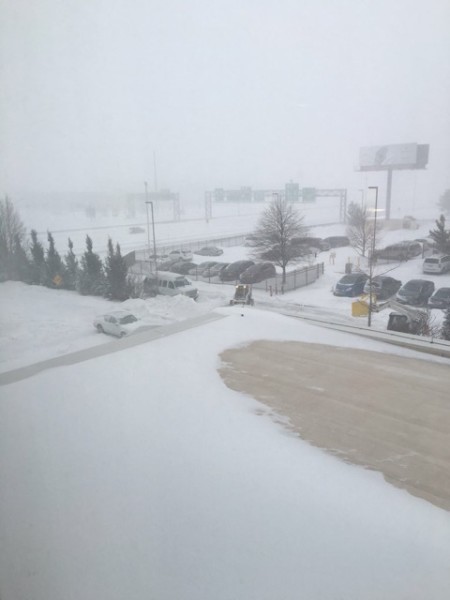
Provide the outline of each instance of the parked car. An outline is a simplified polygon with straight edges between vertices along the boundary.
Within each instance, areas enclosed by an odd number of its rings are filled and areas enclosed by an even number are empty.
[[[195,276],[203,276],[205,272],[210,271],[208,270],[218,263],[215,261],[207,261],[199,264],[194,267],[188,271],[189,274]]]
[[[375,258],[380,259],[405,261],[422,254],[422,243],[415,241],[405,241],[390,245],[383,249],[376,250],[374,254]]]
[[[450,308],[450,287],[442,287],[437,290],[428,300],[428,308],[438,308],[444,310]]]
[[[132,234],[145,233],[145,229],[143,227],[137,226],[133,226],[129,228],[129,232]]]
[[[291,243],[290,245],[285,248],[285,254],[291,258],[296,258],[308,255],[317,250],[305,245],[296,245]],[[260,258],[265,261],[269,261],[276,262],[280,260],[281,256],[281,251],[279,245],[274,245],[271,249],[267,250],[260,254]]]
[[[349,246],[350,244],[349,238],[346,236],[331,236],[323,239],[324,242],[329,244],[330,248],[333,248]]]
[[[198,297],[198,291],[186,277],[180,274],[165,272],[158,272],[156,278],[153,283],[156,293],[164,295],[174,296],[180,294],[195,299]]]
[[[194,254],[206,256],[219,256],[223,254],[223,250],[217,247],[213,246],[206,246],[194,252]]]
[[[153,253],[149,255],[150,260],[159,262],[168,261],[169,259],[169,258],[167,254],[153,254]]]
[[[165,260],[161,262],[157,262],[157,270],[160,271],[170,271],[172,266],[176,263],[180,261],[177,260]]]
[[[219,277],[223,281],[238,281],[240,276],[246,269],[255,264],[253,261],[247,260],[240,260],[232,263],[222,270]]]
[[[116,311],[96,317],[93,323],[98,332],[113,335],[121,338],[130,333],[136,330],[139,326],[137,317],[130,312],[124,311]]]
[[[211,278],[215,277],[220,276],[221,271],[227,267],[230,263],[223,263],[219,262],[212,266],[209,270],[209,277]]]
[[[433,281],[419,279],[415,279],[409,281],[401,287],[396,296],[396,300],[400,303],[419,306],[427,304],[429,297],[433,294],[435,287]]]
[[[375,294],[378,300],[385,300],[395,295],[402,285],[402,282],[391,277],[387,276],[383,276],[379,275],[372,278],[372,285],[370,285],[370,279],[367,280],[364,287],[364,293],[368,294],[372,289],[372,293]]]
[[[259,238],[255,235],[251,234],[247,236],[246,235],[244,242],[244,246],[249,247],[254,247],[258,246],[258,242]]]
[[[436,248],[436,244],[435,241],[431,238],[416,238],[414,241],[418,242],[422,244],[422,256],[424,256],[430,254],[434,252]]]
[[[293,237],[291,240],[291,244],[294,246],[305,246],[316,249],[320,251],[326,251],[330,250],[330,244],[326,241],[321,238],[313,237]]]
[[[275,246],[259,254],[260,258],[264,260],[265,261],[278,261],[280,258],[280,249],[279,245],[275,245]]]
[[[357,296],[363,293],[365,284],[369,276],[364,273],[352,273],[344,276],[338,281],[334,288],[333,292],[335,296],[351,296],[349,297]]]
[[[275,267],[272,263],[268,262],[264,262],[255,264],[246,269],[240,276],[240,281],[245,284],[251,284],[258,283],[265,280],[276,277],[276,271]]]
[[[195,263],[188,261],[181,260],[176,262],[171,265],[169,270],[170,272],[179,274],[184,275],[188,274],[189,272],[197,266]]]
[[[191,251],[185,250],[172,250],[168,255],[168,259],[192,261],[193,255]]]
[[[423,266],[423,272],[428,273],[441,274],[450,271],[450,255],[446,255],[444,256],[431,256],[424,259]]]

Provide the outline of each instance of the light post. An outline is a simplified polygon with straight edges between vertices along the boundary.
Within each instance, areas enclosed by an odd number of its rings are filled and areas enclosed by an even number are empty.
[[[148,205],[152,206],[151,207],[152,229],[153,239],[153,254],[155,265],[155,273],[156,271],[156,263],[157,259],[156,252],[155,227],[154,218],[153,202],[148,200],[148,186],[147,182],[144,182],[145,188],[145,199],[147,218],[147,233],[148,243],[149,261],[151,254],[150,237],[149,216]]]
[[[371,327],[371,318],[373,305],[372,296],[373,265],[375,252],[376,242],[377,213],[378,209],[377,207],[378,201],[378,186],[369,186],[368,190],[375,190],[374,228],[373,232],[372,241],[372,245],[369,264],[369,300],[368,323],[368,327]]]

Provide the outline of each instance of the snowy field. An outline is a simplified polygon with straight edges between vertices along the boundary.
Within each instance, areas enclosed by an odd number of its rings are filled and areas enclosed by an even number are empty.
[[[342,276],[350,249],[338,249],[335,265],[330,265],[327,252],[318,256],[325,261],[325,275],[313,285],[279,297],[257,291],[254,308],[227,307],[233,287],[198,282],[200,297],[198,303],[186,298],[158,298],[124,302],[148,326],[162,326],[216,311],[223,319],[79,364],[48,370],[17,383],[1,387],[0,418],[0,537],[3,550],[0,560],[0,597],[5,600],[122,599],[245,600],[304,599],[323,600],[446,600],[450,586],[450,514],[385,483],[381,475],[345,464],[304,442],[284,428],[275,415],[248,396],[228,389],[218,375],[219,353],[226,349],[258,339],[309,341],[413,356],[412,352],[346,334],[326,330],[261,309],[266,303],[279,308],[290,304],[351,321],[351,298],[334,298],[330,288]],[[95,332],[93,318],[118,306],[103,299],[9,282],[0,284],[0,354],[2,371],[95,345],[120,343]],[[399,266],[392,275],[402,281],[422,276],[420,258]],[[384,242],[427,235],[431,222],[418,231],[386,232]],[[225,249],[223,261],[244,257],[248,248]],[[317,228],[317,236],[334,235],[343,226]],[[449,285],[450,276],[428,277],[442,286]],[[384,329],[387,315],[375,315],[375,326]]]

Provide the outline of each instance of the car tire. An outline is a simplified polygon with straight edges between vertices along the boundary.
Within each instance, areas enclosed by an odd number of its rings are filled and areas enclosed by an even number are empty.
[[[123,338],[126,334],[126,333],[122,331],[121,333],[120,331],[119,338]]]
[[[98,324],[96,328],[97,328],[98,333],[104,333],[104,330],[101,324]]]

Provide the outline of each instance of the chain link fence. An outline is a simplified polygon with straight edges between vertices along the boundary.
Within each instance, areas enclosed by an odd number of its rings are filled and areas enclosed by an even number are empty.
[[[274,277],[258,283],[252,284],[253,289],[262,290],[271,295],[279,295],[306,286],[315,282],[324,272],[324,263],[318,263],[287,272],[284,284],[280,273]],[[125,256],[129,270],[129,274],[144,277],[154,273],[153,264],[145,260],[136,260],[136,253],[132,252]],[[193,281],[199,281],[219,285],[228,285],[235,286],[238,281],[223,282],[217,277],[204,277],[199,273],[188,274],[187,277]]]

